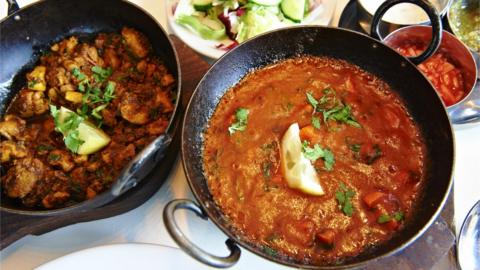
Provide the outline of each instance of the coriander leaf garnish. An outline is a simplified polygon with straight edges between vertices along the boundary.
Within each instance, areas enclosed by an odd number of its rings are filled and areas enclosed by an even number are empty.
[[[270,247],[266,246],[263,247],[263,252],[272,257],[276,257],[278,254],[278,252]]]
[[[60,160],[61,157],[59,155],[55,154],[51,154],[49,155],[48,155],[47,159],[50,161],[56,161]]]
[[[314,112],[321,112],[323,115],[323,120],[326,124],[328,120],[333,120],[338,122],[342,122],[355,127],[360,128],[362,127],[353,116],[352,114],[350,105],[347,105],[343,102],[337,98],[335,90],[331,88],[325,88],[323,91],[323,96],[317,101],[310,92],[306,93],[308,103],[314,107]]]
[[[382,215],[378,217],[377,221],[379,224],[383,224],[392,221],[390,220],[400,221],[404,219],[404,215],[401,211],[397,211],[392,215],[386,214],[382,214]]]
[[[79,131],[77,130],[81,122],[83,122],[84,118],[73,112],[69,111],[68,113],[64,113],[64,119],[60,119],[60,110],[58,110],[56,106],[50,105],[51,116],[53,116],[55,125],[55,130],[63,134],[65,144],[68,149],[75,153],[78,152],[79,147],[85,142],[79,138]]]
[[[96,82],[102,82],[106,80],[112,73],[112,69],[109,67],[105,69],[101,67],[97,66],[93,66],[91,69],[91,70],[93,73],[92,77],[93,76]]]
[[[67,148],[73,152],[76,153],[78,152],[79,148],[85,141],[81,140],[79,137],[79,131],[77,130],[73,130],[68,133],[67,136],[64,137],[64,141]]]
[[[237,131],[243,131],[246,129],[248,120],[249,110],[244,108],[238,108],[235,113],[235,116],[236,120],[228,129],[230,135],[231,135]]]
[[[343,122],[349,125],[359,128],[361,127],[359,123],[355,120],[351,112],[351,108],[348,104],[347,106],[334,108],[334,109],[327,111],[324,112],[324,118],[326,119],[330,119],[335,120],[339,122]]]
[[[83,73],[81,72],[79,68],[73,68],[71,71],[72,75],[76,77],[75,78],[79,81],[82,81],[86,79],[88,77]]]
[[[113,99],[115,98],[114,93],[115,88],[116,84],[114,82],[110,81],[108,81],[108,82],[103,95],[103,98],[105,102],[109,102]]]
[[[302,145],[302,151],[305,157],[313,162],[320,158],[324,159],[324,164],[325,170],[330,171],[333,169],[333,166],[335,162],[334,156],[332,152],[326,148],[322,148],[319,144],[315,144],[313,148],[309,147],[307,141],[304,141]]]
[[[382,215],[378,217],[377,221],[379,224],[383,224],[388,222],[392,220],[392,218],[387,214],[382,214]]]
[[[335,161],[333,153],[329,150],[328,149],[324,149],[324,155],[323,160],[324,158],[324,164],[325,168],[327,171],[331,171],[333,168],[333,164],[334,166]]]
[[[393,218],[397,221],[400,221],[404,219],[404,215],[403,212],[399,211],[398,211],[393,214]]]
[[[46,144],[41,144],[37,146],[36,149],[38,151],[49,151],[54,149],[54,147],[50,145]]]
[[[321,125],[320,123],[320,119],[317,117],[313,116],[312,119],[312,124],[316,129],[320,129]]]
[[[362,144],[350,144],[348,145],[350,150],[356,153],[358,153],[360,151],[361,145]]]
[[[306,93],[307,99],[307,100],[313,107],[315,112],[316,108],[317,110],[318,102],[313,96],[310,92],[308,92]]]
[[[378,146],[380,145],[375,144],[373,147],[374,153],[368,156],[366,162],[368,165],[373,164],[373,162],[382,156],[382,152],[380,147]]]
[[[323,157],[324,156],[324,152],[322,148],[317,144],[314,145],[314,148],[310,148],[307,141],[304,141],[302,145],[302,151],[305,157],[314,162],[318,159]]]
[[[347,187],[344,183],[340,182],[340,185],[335,194],[335,196],[339,205],[339,209],[343,211],[344,214],[348,216],[352,216],[353,214],[354,209],[351,200],[355,195],[355,193],[353,189],[347,188]]]

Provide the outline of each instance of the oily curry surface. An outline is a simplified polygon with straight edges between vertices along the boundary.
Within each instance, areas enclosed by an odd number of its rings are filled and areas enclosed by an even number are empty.
[[[251,242],[264,247],[264,253],[275,256],[287,256],[299,262],[311,264],[333,264],[360,253],[369,247],[381,244],[402,228],[411,217],[424,177],[425,148],[417,127],[404,107],[399,97],[390,90],[388,85],[374,76],[349,63],[329,58],[300,57],[275,64],[251,73],[225,94],[218,106],[205,133],[204,168],[210,190],[216,203],[239,231]],[[311,195],[301,190],[291,188],[285,178],[285,170],[282,166],[281,143],[286,130],[294,123],[299,123],[303,154],[314,167],[323,190],[324,195]]]

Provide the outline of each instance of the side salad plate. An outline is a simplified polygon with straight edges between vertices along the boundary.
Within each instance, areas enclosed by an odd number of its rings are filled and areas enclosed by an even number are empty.
[[[170,29],[184,42],[197,52],[212,59],[217,59],[240,43],[257,35],[275,29],[297,25],[328,25],[334,15],[336,0],[330,0],[203,0],[166,0],[167,19]]]

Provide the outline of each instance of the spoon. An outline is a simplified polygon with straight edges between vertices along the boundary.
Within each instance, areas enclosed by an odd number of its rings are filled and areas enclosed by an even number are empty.
[[[457,246],[457,251],[458,261],[461,269],[466,270],[480,269],[480,201],[476,201],[478,202],[472,207],[462,225],[459,236]]]

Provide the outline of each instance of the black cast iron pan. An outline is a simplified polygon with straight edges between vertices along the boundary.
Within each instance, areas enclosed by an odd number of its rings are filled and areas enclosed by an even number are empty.
[[[25,83],[25,73],[31,69],[43,51],[47,50],[51,44],[69,36],[75,35],[83,39],[93,38],[98,32],[119,32],[123,26],[132,27],[144,33],[151,43],[155,55],[159,57],[176,79],[176,89],[175,108],[170,120],[166,133],[158,137],[133,159],[126,167],[111,189],[92,199],[63,208],[51,210],[38,210],[26,208],[5,196],[1,196],[1,211],[23,215],[34,216],[66,215],[73,212],[84,212],[107,203],[117,198],[133,187],[149,173],[162,159],[174,135],[174,123],[179,116],[179,104],[181,100],[181,75],[177,54],[166,33],[153,17],[137,6],[126,1],[110,0],[97,1],[93,0],[74,1],[70,0],[57,0],[41,1],[17,11],[18,7],[14,1],[9,0],[9,11],[15,12],[0,22],[0,57],[1,61],[0,78],[0,114],[3,115],[10,101]]]
[[[217,267],[230,267],[238,261],[240,254],[237,244],[271,261],[294,267],[313,269],[340,269],[361,267],[375,260],[395,254],[407,247],[424,233],[440,213],[451,189],[454,160],[454,145],[452,129],[442,101],[432,86],[414,64],[428,58],[436,49],[440,40],[441,26],[440,20],[435,10],[423,1],[388,1],[380,7],[374,23],[389,7],[400,2],[417,2],[430,14],[435,36],[429,50],[419,58],[407,59],[377,40],[363,34],[344,29],[324,27],[306,26],[295,27],[271,32],[257,37],[242,44],[218,60],[206,74],[197,87],[191,99],[184,116],[181,147],[184,168],[191,189],[199,204],[188,200],[176,200],[169,203],[164,210],[164,219],[167,229],[172,237],[183,250],[201,262]],[[215,202],[210,193],[203,170],[203,136],[209,121],[222,96],[234,85],[250,72],[281,60],[291,58],[299,55],[326,56],[347,61],[358,66],[384,80],[403,100],[412,117],[419,127],[425,142],[429,159],[423,196],[418,200],[420,205],[409,224],[389,241],[356,257],[349,258],[337,265],[314,266],[290,258],[275,256],[265,251],[260,244],[247,240],[242,233],[234,229]],[[210,218],[229,238],[226,243],[231,253],[226,257],[220,257],[206,253],[188,240],[175,223],[174,211],[182,208],[193,211],[200,217],[205,219]]]

